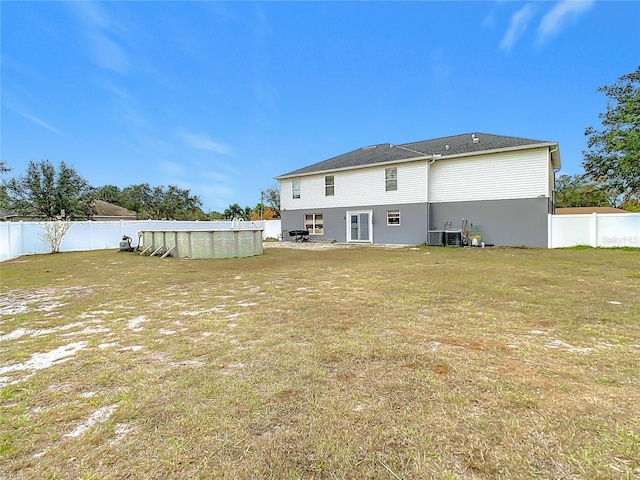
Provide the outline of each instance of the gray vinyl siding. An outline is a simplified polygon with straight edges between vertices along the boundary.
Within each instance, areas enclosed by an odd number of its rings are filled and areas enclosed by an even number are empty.
[[[431,204],[429,221],[431,229],[442,229],[445,222],[452,222],[452,229],[460,228],[463,217],[468,219],[469,225],[481,225],[482,242],[499,246],[523,246],[548,248],[548,223],[549,198],[535,198],[528,199],[494,200],[466,202],[455,202]]]
[[[333,240],[339,242],[346,242],[347,238],[346,226],[347,222],[346,215],[348,211],[362,211],[371,210],[373,214],[373,243],[402,244],[409,244],[413,245],[426,243],[427,210],[426,203],[417,204],[401,204],[362,206],[331,208],[322,208],[299,210],[285,210],[281,212],[281,221],[282,229],[286,231],[304,229],[304,214],[323,214],[324,228],[324,235],[312,235],[311,240]],[[387,226],[387,210],[400,210],[400,226]]]
[[[401,244],[409,244],[414,245],[426,243],[427,217],[427,203],[421,203],[419,204],[410,204],[388,205],[371,207],[374,212],[374,243]],[[400,211],[400,226],[391,226],[387,225],[387,210],[396,210]]]
[[[547,215],[549,208],[549,198],[532,198],[530,199],[492,200],[469,202],[438,203],[429,205],[429,224],[431,230],[442,229],[446,221],[451,223],[453,229],[460,228],[463,218],[468,219],[469,225],[481,225],[483,242],[499,246],[508,246],[547,247]],[[286,210],[282,212],[282,229],[286,231],[304,229],[304,215],[310,213],[322,213],[324,220],[324,235],[312,235],[312,240],[331,240],[343,243],[347,241],[346,222],[346,213],[351,210],[371,210],[373,214],[373,243],[381,243],[415,245],[424,244],[427,240],[427,204],[414,204],[358,206],[351,208],[322,208],[303,210]],[[400,210],[400,226],[387,226],[387,210]]]
[[[549,199],[545,198],[530,199],[492,200],[468,202],[458,202],[431,204],[428,211],[430,229],[442,229],[446,221],[451,223],[453,229],[459,229],[463,218],[468,219],[469,224],[480,225],[483,242],[499,246],[522,246],[548,248],[547,229],[547,215],[549,207]],[[324,235],[313,235],[312,240],[331,240],[339,242],[346,242],[346,212],[352,210],[372,210],[374,219],[373,230],[373,244],[424,244],[427,240],[427,204],[397,204],[381,206],[359,206],[351,208],[323,208],[303,210],[290,210],[282,211],[282,229],[288,231],[304,228],[304,214],[322,213],[324,220]],[[400,226],[387,226],[387,210],[400,210],[401,222]]]

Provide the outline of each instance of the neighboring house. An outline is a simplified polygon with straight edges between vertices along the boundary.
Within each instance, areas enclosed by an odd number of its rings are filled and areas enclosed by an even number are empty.
[[[15,216],[12,211],[7,210],[3,208],[0,208],[0,221],[8,221],[14,216]]]
[[[564,207],[562,208],[558,207],[555,211],[555,215],[566,215],[587,214],[591,214],[595,213],[600,214],[620,214],[633,213],[623,209],[612,207]]]
[[[137,216],[137,212],[100,200],[95,200],[95,205],[96,213],[91,219],[95,221],[106,221],[129,220],[136,220]]]
[[[464,218],[468,221],[467,229],[479,228],[484,242],[494,245],[548,247],[548,214],[553,212],[554,173],[561,167],[558,143],[505,136],[474,133],[398,145],[380,144],[362,148],[276,177],[280,181],[282,229],[287,230],[308,230],[311,238],[335,240],[341,242],[406,244],[439,243],[439,233],[428,232],[446,229],[460,229]]]
[[[94,203],[96,214],[92,216],[92,221],[108,221],[131,220],[136,220],[137,216],[137,212],[100,200],[95,200]],[[20,216],[8,211],[0,210],[0,221],[10,221],[14,222],[21,221],[41,221],[42,218]]]

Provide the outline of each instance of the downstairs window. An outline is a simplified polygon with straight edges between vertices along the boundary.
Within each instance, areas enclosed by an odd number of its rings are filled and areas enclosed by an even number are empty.
[[[390,226],[399,226],[400,224],[400,210],[388,210],[387,213],[387,225]]]
[[[309,233],[309,235],[324,235],[323,214],[305,214],[305,228]]]

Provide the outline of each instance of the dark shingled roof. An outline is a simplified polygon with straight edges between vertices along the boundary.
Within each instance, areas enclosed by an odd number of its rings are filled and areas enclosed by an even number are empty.
[[[390,144],[380,144],[362,148],[329,159],[276,177],[281,178],[319,172],[344,169],[383,163],[389,163],[412,159],[426,156],[439,155],[444,159],[448,156],[456,156],[466,154],[521,147],[539,144],[555,144],[556,142],[545,141],[481,133],[472,133],[396,145]]]

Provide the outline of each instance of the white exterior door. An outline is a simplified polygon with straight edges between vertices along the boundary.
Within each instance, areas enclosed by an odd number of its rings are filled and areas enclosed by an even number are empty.
[[[346,228],[347,232],[347,242],[373,243],[373,232],[372,211],[351,211],[346,214],[347,224]]]

